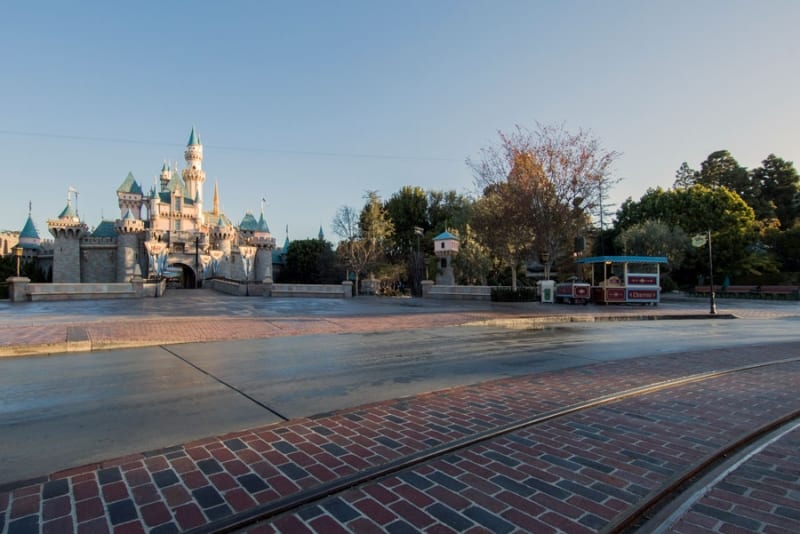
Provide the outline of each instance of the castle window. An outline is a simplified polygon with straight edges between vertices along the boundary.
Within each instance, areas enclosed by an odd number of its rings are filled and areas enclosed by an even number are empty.
[[[175,207],[176,211],[181,211],[182,207],[181,204],[181,199],[180,197],[176,197],[175,200]]]

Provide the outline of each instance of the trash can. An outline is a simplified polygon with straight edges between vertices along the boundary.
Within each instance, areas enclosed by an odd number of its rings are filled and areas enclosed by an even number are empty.
[[[554,297],[555,281],[551,280],[543,280],[538,282],[541,302],[544,303],[554,303]]]

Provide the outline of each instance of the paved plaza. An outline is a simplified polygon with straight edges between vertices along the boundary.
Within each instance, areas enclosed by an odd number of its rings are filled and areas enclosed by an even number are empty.
[[[704,350],[619,361],[503,379],[343,409],[129,455],[0,485],[0,534],[26,532],[171,532],[215,528],[238,515],[293,498],[408,456],[424,453],[531,416],[619,391],[717,369],[800,358],[800,342]],[[781,413],[799,410],[800,364],[788,363],[780,367],[659,393],[555,424],[522,430],[313,502],[249,528],[261,532],[527,532],[595,532],[609,525],[641,496],[721,441],[760,424]],[[504,304],[367,298],[350,301],[310,299],[280,300],[224,297],[203,292],[175,293],[152,301],[95,301],[41,304],[0,304],[0,354],[7,356],[168,344],[322,334],[427,329],[468,324],[519,327],[570,321],[656,320],[708,317],[708,301],[675,296],[656,307],[574,306],[543,304]],[[724,492],[698,503],[672,527],[676,531],[743,529],[747,531],[793,532],[800,526],[800,482],[779,472],[800,473],[795,455],[800,429],[757,456],[755,467],[740,475],[732,474]],[[799,303],[722,301],[717,319],[737,317],[763,321],[800,319]],[[727,409],[735,409],[739,421],[730,425]]]

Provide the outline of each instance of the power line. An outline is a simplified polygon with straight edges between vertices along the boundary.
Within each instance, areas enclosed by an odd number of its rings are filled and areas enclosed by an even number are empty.
[[[387,154],[353,153],[326,151],[314,151],[283,149],[275,149],[260,147],[252,147],[217,145],[203,145],[209,148],[217,150],[222,150],[292,155],[360,159],[398,160],[455,162],[460,160],[455,158],[426,156],[418,156]],[[82,136],[13,130],[0,130],[0,134],[13,136],[45,138],[106,143],[177,147],[182,145],[174,143],[107,137]]]

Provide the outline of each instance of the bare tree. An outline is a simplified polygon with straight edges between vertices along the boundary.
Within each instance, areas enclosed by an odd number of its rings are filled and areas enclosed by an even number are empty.
[[[367,273],[381,257],[385,249],[386,241],[391,238],[394,230],[391,222],[387,217],[379,196],[376,191],[371,191],[366,194],[367,202],[360,214],[356,214],[355,210],[348,206],[343,206],[338,210],[333,222],[333,232],[343,239],[337,247],[337,254],[346,267],[355,274],[355,283],[357,295],[360,284],[361,274]]]
[[[344,241],[350,241],[357,238],[359,233],[359,216],[353,208],[345,205],[340,207],[337,211],[332,223],[333,232]]]
[[[499,234],[489,238],[494,244],[483,241],[497,256],[505,259],[506,263],[524,261],[519,255],[526,252],[522,239],[529,239],[527,254],[546,255],[551,264],[571,251],[574,240],[590,223],[592,216],[602,218],[603,194],[617,181],[611,177],[612,164],[620,154],[603,149],[598,139],[584,129],[574,133],[567,132],[563,125],[537,125],[537,129],[532,132],[518,125],[509,135],[500,131],[500,145],[483,148],[479,161],[466,161],[473,170],[476,184],[485,197],[500,195],[487,203],[513,221],[515,226],[508,229],[477,227],[479,239],[484,239],[481,234],[487,230]]]

